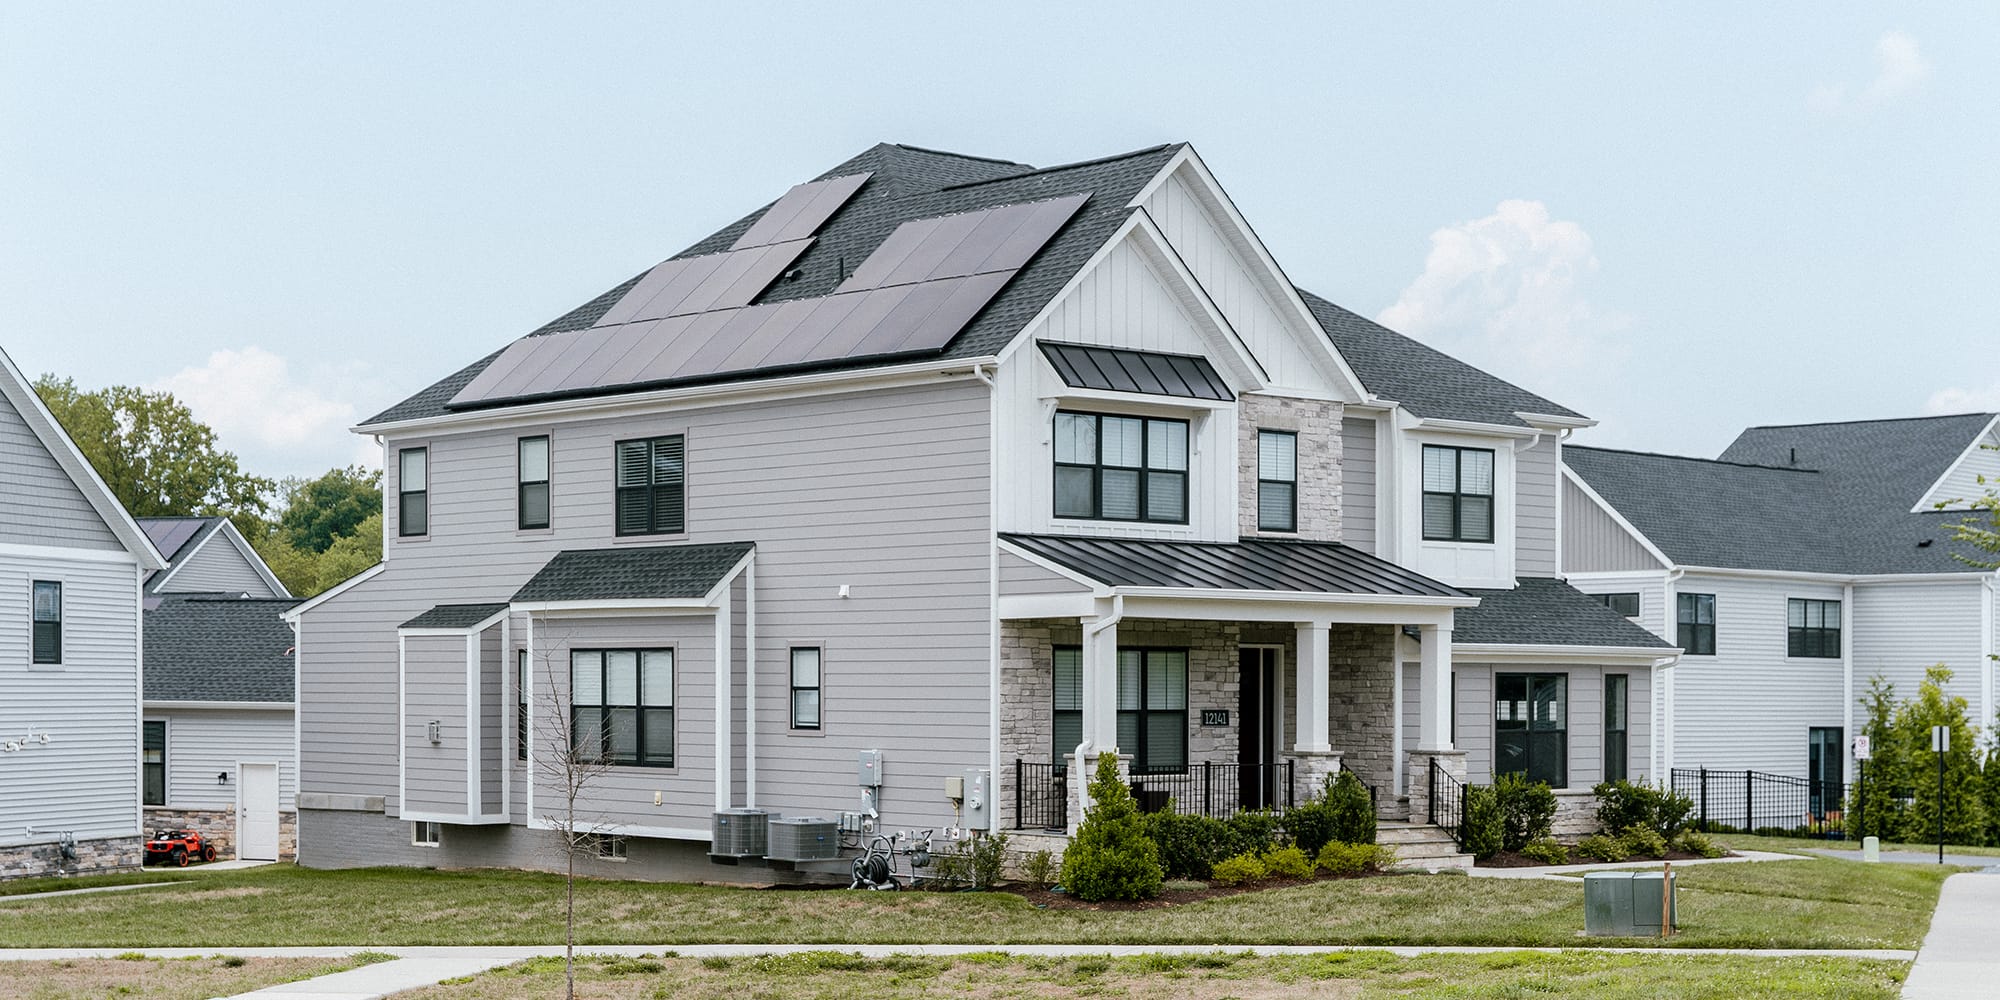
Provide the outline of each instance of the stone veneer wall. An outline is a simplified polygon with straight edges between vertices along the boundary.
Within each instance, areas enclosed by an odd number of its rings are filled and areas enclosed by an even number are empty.
[[[1330,740],[1334,749],[1341,752],[1345,765],[1376,790],[1378,811],[1390,812],[1399,794],[1393,785],[1394,767],[1395,692],[1394,659],[1396,625],[1333,625],[1330,640]]]
[[[66,868],[62,862],[58,845],[51,843],[34,844],[0,849],[0,879],[54,875],[60,866],[66,874],[90,874],[140,868],[142,859],[142,847],[139,838],[108,838],[96,840],[80,841],[76,844],[77,859]]]
[[[189,829],[198,831],[206,840],[214,845],[219,859],[233,859],[235,855],[235,810],[183,810],[148,806],[144,811],[145,830],[149,833],[160,830]],[[297,860],[297,818],[295,812],[281,812],[279,828],[279,860]]]
[[[1343,408],[1338,402],[1273,396],[1251,393],[1239,397],[1239,528],[1241,535],[1339,542],[1342,498],[1341,461],[1341,431]],[[1258,458],[1257,433],[1260,429],[1290,431],[1297,433],[1297,532],[1262,532],[1258,530]]]

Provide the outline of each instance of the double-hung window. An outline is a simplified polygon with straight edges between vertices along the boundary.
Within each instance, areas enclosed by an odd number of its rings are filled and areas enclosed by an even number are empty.
[[[1682,593],[1677,595],[1677,643],[1688,655],[1714,655],[1716,651],[1716,597],[1711,594]]]
[[[670,435],[655,438],[624,441],[616,443],[616,535],[670,534],[685,531],[685,456],[683,435]]]
[[[32,664],[61,664],[63,652],[62,631],[62,586],[60,582],[46,581],[32,581]]]
[[[517,441],[517,527],[521,529],[537,529],[550,527],[550,438],[546,436],[522,437]]]
[[[149,806],[166,806],[166,723],[162,721],[144,721],[143,726],[142,755],[142,804]]]
[[[1841,654],[1841,601],[1834,600],[1799,599],[1788,599],[1788,656],[1806,658],[1838,658]]]
[[[1605,731],[1604,768],[1602,780],[1609,781],[1628,779],[1628,698],[1629,676],[1624,674],[1609,674],[1604,677],[1605,691],[1604,724]]]
[[[1082,741],[1081,648],[1074,646],[1058,646],[1053,649],[1053,679],[1054,693],[1051,761],[1058,766],[1064,765]]]
[[[1637,618],[1640,613],[1640,594],[1633,592],[1613,593],[1594,595],[1595,599],[1607,606],[1615,613],[1627,618]]]
[[[1493,769],[1495,774],[1520,774],[1530,781],[1544,781],[1554,789],[1567,786],[1567,674],[1495,674],[1495,749]]]
[[[571,651],[572,728],[573,750],[581,760],[632,766],[670,767],[674,766],[674,654],[672,649],[581,649]]]
[[[1188,423],[1181,420],[1060,412],[1055,415],[1054,436],[1055,487],[1054,512],[1056,517],[1180,524],[1188,523]]]
[[[421,536],[427,534],[428,524],[427,481],[427,449],[419,447],[399,450],[398,481],[399,514],[398,531],[399,536]]]
[[[1297,530],[1297,478],[1296,457],[1297,435],[1291,432],[1260,430],[1258,434],[1258,530],[1264,531],[1293,532]]]
[[[1188,765],[1187,650],[1122,649],[1118,650],[1118,747],[1133,754],[1133,774],[1184,773]]]
[[[821,728],[821,650],[817,647],[793,647],[790,651],[791,670],[790,689],[790,725],[793,730],[817,730]]]
[[[1494,539],[1495,454],[1493,450],[1427,445],[1423,449],[1422,533],[1425,540],[1491,543]]]

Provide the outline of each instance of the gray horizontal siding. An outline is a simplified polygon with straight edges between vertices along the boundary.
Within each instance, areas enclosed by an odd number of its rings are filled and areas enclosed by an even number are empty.
[[[1371,554],[1376,551],[1377,463],[1377,423],[1371,418],[1347,417],[1342,420],[1342,518],[1340,538],[1344,543]]]
[[[1010,552],[1003,551],[999,554],[1000,594],[1004,596],[1075,593],[1090,590],[1087,586],[1028,561]]]
[[[55,458],[6,395],[0,393],[0,543],[116,550],[124,547]]]
[[[247,593],[254,597],[278,597],[276,593],[234,544],[219,530],[212,535],[179,567],[161,591],[186,593],[205,592]]]
[[[234,809],[239,779],[239,762],[279,764],[280,811],[293,810],[296,782],[293,717],[290,711],[176,710],[147,710],[145,719],[167,723],[167,807],[178,809]],[[229,774],[229,783],[218,782],[218,775]]]
[[[466,640],[461,636],[411,636],[405,639],[404,788],[409,800],[402,805],[405,811],[463,815],[468,813],[466,760],[468,733],[466,706]],[[440,722],[441,743],[433,745],[427,737],[430,721]]]
[[[1557,441],[1551,437],[1516,453],[1516,572],[1523,576],[1554,576],[1560,572],[1557,555],[1560,530],[1560,456]]]
[[[1632,780],[1648,779],[1653,730],[1651,719],[1652,694],[1651,669],[1564,664],[1558,665],[1454,663],[1454,748],[1466,752],[1468,781],[1488,785],[1493,779],[1495,732],[1493,696],[1496,673],[1551,673],[1567,675],[1567,731],[1568,788],[1585,792],[1603,779],[1604,715],[1604,675],[1621,673],[1628,677],[1627,720],[1627,775]],[[1406,747],[1416,748],[1420,708],[1419,664],[1405,662],[1402,712]]]
[[[1787,657],[1787,601],[1791,598],[1841,600],[1841,587],[1833,584],[1688,574],[1676,581],[1677,594],[1715,594],[1716,656],[1685,655],[1674,670],[1675,766],[1758,770],[1805,778],[1809,728],[1843,726],[1843,671],[1839,658],[1797,659]],[[1866,670],[1857,662],[1857,694],[1865,685]]]

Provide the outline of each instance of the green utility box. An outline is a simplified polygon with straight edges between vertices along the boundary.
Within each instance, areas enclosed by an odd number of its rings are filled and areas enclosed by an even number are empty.
[[[1672,926],[1679,927],[1673,881],[1661,872],[1635,873],[1632,879],[1633,928],[1637,934],[1644,936],[1659,936],[1661,932],[1662,896],[1666,893],[1666,915]]]
[[[1662,872],[1591,872],[1584,875],[1586,915],[1586,933],[1591,936],[1660,936],[1663,892],[1672,893]],[[1678,927],[1677,913],[1670,899],[1668,917]]]

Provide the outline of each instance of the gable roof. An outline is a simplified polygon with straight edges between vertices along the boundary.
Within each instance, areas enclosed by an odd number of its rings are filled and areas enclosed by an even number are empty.
[[[294,695],[294,633],[279,615],[300,603],[297,599],[242,598],[231,594],[175,594],[162,595],[158,606],[144,613],[144,696],[147,701],[267,702],[290,703]]]
[[[514,603],[649,599],[688,600],[704,598],[755,548],[751,542],[724,543],[670,545],[563,551],[555,556],[511,597]]]
[[[1512,426],[1529,426],[1516,413],[1528,413],[1584,420],[1582,415],[1356,314],[1318,295],[1301,289],[1300,294],[1327,334],[1371,394],[1397,402],[1416,416]]]
[[[1458,609],[1454,614],[1453,643],[1483,644],[1618,647],[1670,650],[1674,645],[1611,610],[1599,600],[1578,591],[1563,581],[1547,578],[1520,578],[1513,589],[1472,589],[1467,592],[1480,598],[1478,607]]]
[[[111,531],[144,568],[156,571],[165,565],[157,550],[73,442],[5,351],[0,347],[0,395],[4,395],[45,448],[62,468]]]
[[[145,594],[155,596],[161,594],[166,584],[200,552],[210,545],[225,544],[232,548],[269,588],[270,593],[252,596],[290,597],[290,593],[226,516],[197,516],[193,517],[153,517],[136,519],[141,528],[167,561],[167,566],[161,570],[150,573],[145,583]]]

